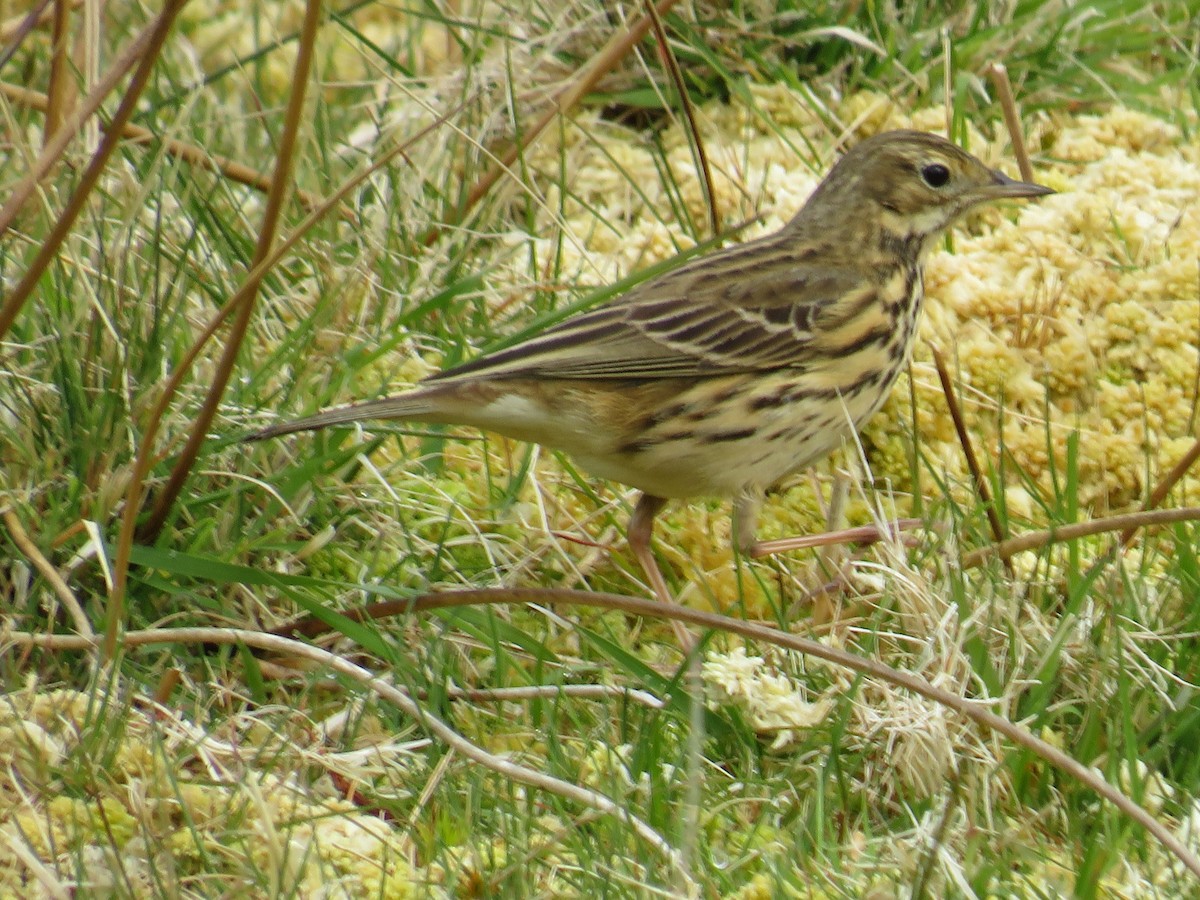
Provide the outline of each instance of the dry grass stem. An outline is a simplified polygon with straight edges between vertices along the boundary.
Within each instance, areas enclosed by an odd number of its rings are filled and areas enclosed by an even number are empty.
[[[147,128],[128,122],[122,129],[122,135],[135,143],[148,144],[161,141],[165,152],[191,165],[216,172],[231,180],[265,193],[269,192],[272,182],[270,176],[234,160],[210,152],[202,147],[173,138],[164,138]],[[47,96],[34,90],[0,81],[0,93],[22,105],[45,112],[49,102]],[[295,197],[305,208],[310,210],[322,205],[322,199],[308,191],[296,190]],[[353,220],[355,214],[347,208],[342,208],[341,213],[345,218]],[[101,130],[108,131],[111,123],[101,123]]]
[[[454,752],[506,778],[555,795],[573,803],[611,816],[629,825],[637,834],[678,868],[678,854],[661,835],[642,820],[601,793],[559,779],[492,753],[469,741],[431,712],[418,705],[410,695],[376,674],[331,652],[293,639],[248,630],[198,627],[173,629],[150,629],[126,632],[121,639],[125,649],[154,644],[201,644],[242,645],[288,656],[303,658],[326,667],[356,682],[399,709],[443,742]],[[45,635],[8,631],[2,637],[18,646],[58,650],[95,650],[98,639],[59,635]]]
[[[252,268],[271,256],[290,183],[298,133],[305,105],[322,5],[319,0],[307,1],[285,118],[261,227],[257,240]],[[141,531],[142,537],[151,544],[155,541],[195,462],[234,369],[255,305],[260,279],[247,279],[247,291],[236,313],[212,381],[183,448]],[[114,625],[110,622],[110,635]]]
[[[783,552],[842,544],[868,544],[897,538],[904,532],[919,528],[924,525],[924,521],[916,518],[902,518],[883,527],[873,525],[859,526],[816,534],[803,535],[758,542],[750,555],[756,559]]]
[[[74,110],[44,149],[32,171],[23,179],[0,211],[0,237],[7,232],[17,213],[73,137],[129,68],[137,62],[137,67],[112,121],[112,131],[106,134],[83,173],[67,205],[42,243],[34,260],[0,307],[0,340],[5,336],[39,280],[59,251],[118,144],[121,130],[132,114],[176,15],[187,0],[168,0],[163,12],[131,43],[106,76]]]
[[[952,380],[944,359],[937,347],[930,347],[942,389],[964,456],[977,495],[987,515],[994,539],[999,543],[1005,539],[1004,530],[988,486],[978,462],[953,385]]]
[[[701,183],[710,217],[710,225],[714,238],[721,234],[721,223],[708,155],[695,116],[694,108],[676,55],[672,49],[659,11],[652,0],[646,0],[645,4],[648,15],[651,19],[660,51],[660,56],[666,67],[676,91],[687,128],[690,143],[701,177]]]
[[[51,56],[44,126],[44,144],[48,146],[61,124],[66,110],[72,106],[75,94],[69,63],[69,22],[70,4],[65,0],[55,0],[53,7]]]
[[[1106,532],[1128,529],[1132,530],[1181,522],[1200,520],[1200,507],[1186,507],[1173,509],[1140,511],[1060,526],[1040,531],[1031,532],[1003,541],[996,545],[977,549],[964,555],[960,563],[963,568],[971,568],[980,565],[988,559],[995,557],[1005,560],[1020,552],[1059,542],[1063,542]]]
[[[57,12],[49,7],[54,0],[39,0],[28,11],[13,16],[0,23],[0,42],[12,42],[14,46],[0,60],[0,65],[11,57],[11,53],[22,43],[27,35],[35,29],[51,21]],[[71,7],[79,7],[85,0],[72,0]]]
[[[203,349],[229,317],[244,304],[256,284],[294,248],[301,238],[333,208],[339,204],[357,187],[427,136],[460,110],[461,106],[448,111],[400,145],[385,153],[359,173],[345,182],[330,198],[307,215],[291,234],[278,245],[271,254],[251,269],[240,287],[213,316],[173,369],[154,404],[138,445],[137,454],[125,491],[125,508],[115,550],[110,604],[122,604],[126,588],[129,563],[146,479],[156,459],[155,448],[159,427],[171,402],[189,375]]]
[[[1170,830],[1139,805],[1092,770],[1024,728],[984,708],[980,703],[944,690],[915,675],[851,653],[763,625],[660,601],[599,592],[547,589],[481,589],[422,595],[407,602],[414,613],[465,606],[513,604],[563,604],[598,608],[653,618],[668,618],[704,629],[726,632],[798,652],[905,689],[952,710],[1023,747],[1099,795],[1145,829],[1194,874],[1200,878],[1200,860]],[[121,636],[125,648],[164,643],[238,644],[315,661],[355,680],[398,707],[457,752],[500,774],[622,819],[678,865],[677,853],[649,826],[602,795],[495,756],[474,745],[419,705],[405,692],[366,669],[325,650],[279,635],[238,629],[182,628],[132,631]],[[96,646],[96,639],[9,631],[3,637],[16,646],[61,650],[85,650]]]
[[[13,542],[46,580],[70,616],[78,633],[82,636],[91,639],[94,635],[94,631],[81,605],[70,587],[30,538],[12,509],[6,509],[0,514]]]
[[[1021,126],[1021,121],[1012,91],[1007,69],[1002,63],[994,62],[987,68],[986,73],[994,85],[1015,155],[1022,181],[1034,181],[1032,166]]]
[[[592,59],[573,82],[555,94],[543,115],[524,131],[521,141],[512,143],[507,149],[494,155],[492,164],[488,170],[474,185],[456,209],[446,209],[442,223],[427,230],[419,241],[426,245],[432,244],[445,228],[461,223],[467,214],[505,174],[511,174],[511,167],[525,148],[532,144],[555,118],[567,114],[591,91],[604,75],[622,59],[651,29],[653,21],[650,15],[645,15],[626,31],[614,34],[606,45]],[[660,0],[656,8],[660,16],[676,4],[679,0]]]
[[[1143,509],[1147,511],[1157,508],[1200,457],[1200,440],[1197,440],[1154,488]],[[1123,547],[1127,547],[1133,539],[1136,531],[1136,526],[1131,526],[1120,536],[1120,542]]]

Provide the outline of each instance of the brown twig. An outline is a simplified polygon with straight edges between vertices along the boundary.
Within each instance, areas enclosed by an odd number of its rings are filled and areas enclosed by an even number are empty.
[[[201,147],[172,138],[163,138],[147,128],[128,122],[121,130],[122,136],[138,143],[149,143],[160,141],[165,152],[194,166],[214,171],[231,180],[268,194],[271,187],[271,176],[228,158],[214,154]],[[0,93],[24,106],[46,112],[48,99],[45,94],[5,82],[0,82]],[[322,199],[309,191],[297,190],[294,196],[307,209],[316,208],[322,204]],[[344,206],[341,211],[344,218],[355,219],[353,212]],[[111,124],[102,122],[100,128],[106,132]]]
[[[231,315],[242,306],[255,284],[296,246],[302,237],[334,207],[339,204],[358,186],[461,111],[462,103],[437,118],[403,143],[383,154],[365,169],[348,180],[324,203],[310,212],[291,234],[276,247],[272,254],[251,269],[242,285],[214,315],[183,356],[174,366],[150,412],[145,429],[138,444],[137,455],[126,485],[121,527],[116,544],[112,568],[113,575],[109,601],[111,606],[123,606],[128,580],[128,574],[137,520],[151,466],[156,462],[155,446],[160,425],[171,402],[190,373],[202,350]]]
[[[922,520],[913,518],[903,518],[895,521],[882,528],[875,525],[860,526],[825,532],[820,534],[803,535],[755,543],[749,555],[756,559],[782,552],[850,543],[859,544],[868,544],[894,538],[901,533],[922,526]]]
[[[468,740],[428,709],[417,704],[411,695],[382,676],[326,650],[269,634],[245,630],[214,628],[182,628],[178,629],[154,629],[126,633],[122,645],[128,648],[158,643],[197,643],[247,646],[306,659],[327,667],[336,673],[359,684],[399,709],[450,748],[449,757],[458,754],[496,773],[504,779],[543,790],[590,809],[609,815],[626,824],[678,868],[680,864],[678,852],[655,830],[629,810],[628,804],[617,802],[595,790],[541,772],[513,760],[510,755],[491,752]],[[18,646],[64,649],[84,649],[95,646],[95,642],[70,636],[21,633],[6,633],[5,639]],[[696,896],[699,889],[691,885],[684,896]]]
[[[51,54],[44,127],[44,144],[48,145],[53,136],[61,125],[64,111],[71,105],[70,101],[74,95],[74,86],[71,80],[68,52],[69,42],[69,22],[70,4],[65,0],[55,0],[53,9]]]
[[[12,509],[6,509],[0,514],[14,544],[49,584],[63,606],[70,615],[76,629],[80,635],[90,638],[94,637],[94,631],[81,605],[69,586],[59,573],[30,538]]]
[[[613,594],[562,589],[482,589],[423,595],[394,605],[417,613],[473,605],[534,604],[539,606],[568,605],[592,607],[652,618],[667,618],[711,630],[718,630],[789,649],[886,682],[931,700],[1012,741],[1092,790],[1144,828],[1200,879],[1200,861],[1172,831],[1090,768],[1016,724],[984,708],[981,703],[946,691],[911,673],[821,643],[767,626],[661,601]],[[363,671],[353,664],[311,646],[296,643],[279,635],[211,628],[156,629],[124,635],[125,646],[181,641],[228,644],[244,643],[250,646],[310,656],[319,651],[322,660],[339,671],[356,674]],[[29,634],[8,636],[14,643],[63,648],[85,648],[93,643],[68,636]],[[430,726],[434,722],[425,711],[418,710],[407,695],[397,691],[405,712]],[[373,690],[381,681],[377,678],[369,681]],[[437,727],[438,736],[446,740],[446,733]]]
[[[186,0],[178,0],[151,23],[125,48],[104,78],[100,80],[66,120],[50,142],[45,146],[31,169],[12,191],[0,211],[0,237],[6,233],[18,212],[60,156],[68,143],[79,130],[85,120],[95,112],[120,81],[142,58],[167,13],[174,9],[173,16]],[[0,337],[4,334],[6,328],[0,327]]]
[[[701,184],[709,211],[712,233],[715,238],[721,234],[721,223],[709,161],[703,140],[694,115],[694,110],[677,57],[670,47],[662,19],[652,0],[645,0],[647,12],[651,19],[662,57],[676,90],[687,127],[691,149],[701,177]]]
[[[162,13],[130,44],[104,78],[100,80],[82,103],[78,104],[43,150],[32,170],[19,184],[0,211],[0,237],[6,232],[20,209],[88,116],[92,114],[124,74],[137,62],[137,67],[113,119],[114,130],[104,136],[80,178],[66,206],[41,244],[33,262],[0,306],[0,340],[4,337],[44,272],[58,252],[117,145],[120,130],[132,115],[176,15],[187,0],[167,0]]]
[[[1155,487],[1143,508],[1144,511],[1152,510],[1159,506],[1173,488],[1200,457],[1200,440],[1196,440],[1184,455],[1160,481]],[[1133,539],[1137,526],[1132,526],[1124,531],[1120,538],[1120,547],[1127,547]]]
[[[0,42],[9,43],[0,53],[0,69],[4,66],[14,55],[26,38],[39,26],[51,20],[56,11],[48,8],[53,0],[39,0],[26,12],[12,17],[0,24]]]
[[[304,20],[301,29],[288,102],[274,170],[252,263],[254,267],[271,255],[290,182],[300,123],[302,119],[322,7],[320,0],[307,0]],[[211,383],[183,448],[176,460],[165,486],[156,499],[150,515],[141,532],[143,539],[151,543],[156,539],[194,464],[233,372],[253,311],[261,278],[248,280],[248,289],[234,319]]]
[[[1031,162],[1021,128],[1020,121],[1006,67],[1000,63],[992,63],[984,70],[991,80],[996,91],[1016,158],[1022,181],[1033,181],[1033,172]]]
[[[441,224],[430,227],[418,240],[427,247],[448,227],[461,223],[467,214],[510,169],[523,150],[535,140],[556,117],[564,115],[592,90],[596,83],[647,34],[653,24],[649,15],[643,17],[625,32],[616,34],[593,58],[576,80],[555,94],[550,103],[550,108],[528,129],[523,133],[522,138],[494,156],[492,166],[472,187],[465,198],[454,208],[445,210]],[[660,0],[657,9],[660,15],[669,10],[679,0]]]
[[[930,346],[939,378],[952,419],[977,494],[985,510],[995,541],[1000,544],[1005,538],[1005,533],[989,489],[977,460],[961,411],[949,372],[939,349]],[[1004,558],[1005,566],[1009,567],[1008,558]]]
[[[993,556],[1006,560],[1017,553],[1054,543],[1075,539],[1101,533],[1126,529],[1130,530],[1179,522],[1200,520],[1200,506],[1163,510],[1146,510],[1060,526],[1044,530],[1026,533],[991,546],[974,550],[962,556],[961,565],[963,569],[977,566]]]

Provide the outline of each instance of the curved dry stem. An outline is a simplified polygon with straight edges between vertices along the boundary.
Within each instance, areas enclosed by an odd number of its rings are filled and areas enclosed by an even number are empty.
[[[994,557],[1006,560],[1017,553],[1060,542],[1106,532],[1127,529],[1131,531],[1139,528],[1169,524],[1179,522],[1200,520],[1200,507],[1185,507],[1176,509],[1160,510],[1147,510],[1108,517],[1027,533],[992,546],[980,548],[963,555],[960,564],[963,568],[975,567]]]
[[[417,240],[427,247],[434,242],[444,229],[461,223],[467,214],[505,174],[510,174],[512,165],[519,157],[523,149],[529,146],[557,116],[566,114],[594,87],[597,82],[647,34],[652,25],[651,16],[645,15],[625,32],[615,34],[584,68],[576,80],[554,95],[546,112],[523,133],[521,139],[497,154],[491,167],[471,188],[465,199],[453,209],[447,209],[443,216],[443,222],[430,228]],[[656,9],[659,14],[667,12],[679,0],[660,0]]]
[[[1158,507],[1175,485],[1195,463],[1200,457],[1200,440],[1197,440],[1155,487],[1143,510],[1148,511]],[[1135,528],[1131,527],[1121,534],[1121,545],[1127,547],[1134,537]]]
[[[70,615],[79,634],[89,639],[95,636],[90,622],[77,599],[66,582],[27,534],[20,521],[11,509],[5,509],[0,515],[8,529],[13,542],[46,580]]]
[[[121,136],[137,144],[160,142],[166,153],[193,166],[213,171],[230,180],[266,193],[270,191],[272,183],[271,176],[224,156],[212,153],[202,147],[173,138],[166,138],[148,128],[128,122],[121,130]],[[0,94],[23,106],[43,112],[47,111],[49,101],[46,95],[34,90],[6,82],[0,82]],[[305,208],[311,210],[322,204],[321,198],[307,191],[297,189],[295,196]],[[355,220],[353,210],[346,208],[341,211],[344,218]],[[112,126],[108,123],[101,123],[101,130],[108,131]]]
[[[874,677],[917,694],[953,710],[989,730],[1000,733],[1095,792],[1142,826],[1200,880],[1200,860],[1173,834],[1143,808],[1089,768],[1021,727],[972,701],[943,690],[910,673],[772,627],[665,602],[615,594],[562,589],[480,589],[421,595],[410,600],[376,604],[367,609],[400,612],[423,612],[469,605],[558,604],[588,606],[646,617],[670,619],[713,630],[724,631],[812,656],[855,672]],[[356,618],[368,618],[358,609]]]
[[[0,236],[6,232],[21,208],[88,117],[93,114],[122,77],[137,62],[137,67],[110,126],[88,164],[67,204],[47,236],[39,245],[39,250],[30,266],[0,306],[0,340],[4,337],[48,266],[53,261],[120,140],[120,130],[131,117],[174,19],[186,0],[169,0],[163,11],[127,48],[107,74],[75,109],[46,145],[33,168],[14,190],[0,211]]]
[[[270,256],[275,242],[291,176],[297,140],[307,94],[322,6],[321,0],[307,0],[291,82],[294,87],[290,93],[276,160],[253,259],[255,265]],[[211,383],[185,443],[143,529],[143,534],[149,543],[156,539],[195,462],[232,374],[251,319],[261,279],[247,279],[247,292],[233,322]]]
[[[1200,880],[1200,860],[1171,832],[1142,807],[1083,764],[1017,725],[965,698],[949,693],[910,673],[767,626],[665,602],[622,595],[563,589],[481,589],[422,595],[407,601],[392,601],[356,611],[355,618],[379,617],[387,612],[423,612],[471,605],[554,604],[588,606],[647,617],[668,618],[709,629],[724,631],[792,650],[898,686],[942,705],[1007,738],[1094,791],[1142,826]],[[496,760],[420,709],[410,697],[364,669],[311,645],[280,635],[238,630],[196,628],[192,629],[155,629],[128,633],[122,638],[126,646],[177,641],[216,643],[240,643],[259,648],[308,656],[360,681],[421,721],[454,748],[500,773],[534,786],[555,783],[562,788],[553,792],[620,817],[677,863],[676,855],[658,834],[607,798],[503,760]],[[3,639],[19,645],[59,649],[86,649],[95,646],[95,640],[72,636],[7,632]]]
[[[255,631],[217,628],[181,628],[132,631],[122,635],[122,646],[131,647],[165,643],[240,644],[277,653],[302,657],[321,664],[359,683],[418,722],[453,750],[499,775],[555,795],[580,806],[610,815],[627,824],[644,840],[664,855],[690,883],[690,879],[680,868],[678,854],[658,832],[605,795],[554,777],[488,752],[465,738],[440,719],[417,704],[410,695],[369,670],[321,648],[297,640]],[[97,640],[65,635],[43,635],[23,632],[3,634],[4,640],[23,646],[59,650],[95,649]]]
[[[267,272],[288,254],[308,231],[362,183],[461,111],[463,104],[459,104],[429,124],[403,143],[388,151],[361,172],[348,180],[326,201],[310,212],[293,231],[272,253],[251,269],[242,285],[216,313],[173,369],[150,413],[146,428],[138,444],[137,456],[126,487],[122,522],[115,549],[110,605],[123,606],[138,512],[141,506],[145,483],[155,459],[154,448],[159,428],[168,406],[191,371],[202,350]]]
[[[708,155],[694,115],[694,110],[676,54],[671,49],[661,15],[652,0],[645,0],[645,5],[659,43],[660,51],[678,95],[694,158],[701,176],[701,185],[707,203],[713,237],[719,237],[721,233],[721,223]]]

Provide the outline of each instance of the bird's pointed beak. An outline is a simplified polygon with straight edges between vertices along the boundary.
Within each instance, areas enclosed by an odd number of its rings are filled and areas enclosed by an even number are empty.
[[[1037,197],[1057,193],[1054,189],[1034,183],[1014,180],[998,170],[993,170],[992,174],[994,179],[993,183],[980,189],[984,199],[990,200],[997,199]]]

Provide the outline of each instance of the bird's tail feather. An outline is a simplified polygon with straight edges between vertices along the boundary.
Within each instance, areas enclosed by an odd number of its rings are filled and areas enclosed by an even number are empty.
[[[279,423],[253,433],[241,440],[249,442],[257,441],[302,431],[313,430],[365,420],[390,419],[420,419],[435,411],[426,391],[418,390],[409,393],[367,401],[327,410],[308,417]]]

